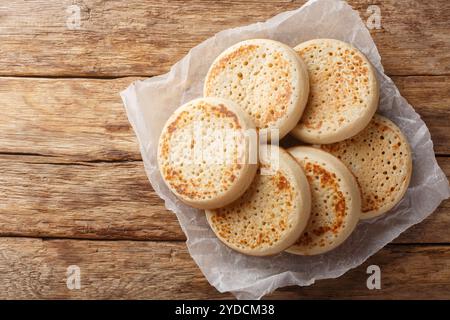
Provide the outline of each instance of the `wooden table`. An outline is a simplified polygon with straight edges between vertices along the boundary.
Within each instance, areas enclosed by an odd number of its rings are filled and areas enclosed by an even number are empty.
[[[269,0],[118,1],[92,0],[27,1],[12,0],[0,5],[0,298],[82,298],[97,299],[122,298],[231,298],[231,294],[221,294],[208,284],[186,250],[185,239],[174,214],[166,210],[163,203],[153,191],[146,177],[135,137],[126,118],[118,92],[136,79],[164,73],[191,48],[220,30],[264,20],[278,13],[300,7],[305,1]],[[446,0],[423,1],[417,0],[352,0],[351,5],[367,20],[367,6],[374,3],[381,8],[382,28],[371,32],[381,54],[386,73],[392,77],[402,94],[417,110],[429,126],[440,165],[450,176],[450,2]],[[409,230],[358,268],[335,280],[323,280],[308,288],[290,287],[277,290],[269,298],[450,298],[450,201],[445,201],[430,218]],[[382,290],[366,289],[366,267],[372,264],[380,265],[382,273]],[[69,290],[66,285],[66,272],[69,265],[78,265],[81,271],[81,289]],[[66,24],[72,13],[68,7],[75,4],[80,8],[80,29],[73,29]]]

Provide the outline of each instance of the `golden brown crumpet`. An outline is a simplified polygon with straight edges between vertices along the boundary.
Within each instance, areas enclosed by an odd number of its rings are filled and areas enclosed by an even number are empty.
[[[324,253],[335,248],[344,242],[350,235],[355,228],[360,217],[361,209],[361,198],[359,189],[356,180],[351,173],[341,161],[332,155],[324,151],[310,147],[295,147],[287,150],[301,165],[309,182],[311,191],[311,216],[308,224],[305,230],[294,245],[287,250],[288,252],[301,255],[314,255]]]
[[[298,125],[292,130],[292,134],[299,139],[307,143],[322,144],[332,143],[344,140],[353,136],[367,126],[378,106],[379,94],[379,87],[375,70],[366,57],[357,49],[351,45],[344,42],[332,39],[315,39],[298,45],[295,50],[307,65],[310,82],[310,96],[302,117]]]
[[[407,139],[393,122],[379,115],[375,115],[367,127],[356,136],[338,143],[319,146],[324,150],[333,154],[344,162],[357,178],[362,192],[362,218],[366,219],[381,215],[395,206],[403,197],[409,185],[412,172],[412,155]]]
[[[216,98],[201,98],[189,102],[177,109],[165,124],[160,137],[158,149],[158,163],[161,174],[167,186],[178,198],[187,204],[197,208],[205,209],[216,208],[228,204],[240,197],[249,186],[257,170],[257,161],[250,161],[250,152],[256,152],[256,140],[249,139],[247,132],[255,127],[250,117],[233,102],[228,100]]]
[[[254,39],[237,43],[218,56],[210,68],[206,77],[204,87],[204,96],[212,96],[230,99],[239,104],[252,118],[257,128],[262,129],[263,134],[269,128],[279,129],[279,139],[284,136],[299,122],[308,98],[309,88],[308,72],[305,65],[298,56],[293,49],[279,42],[265,39]]]
[[[307,224],[310,213],[310,192],[307,180],[299,164],[284,150],[275,146],[268,146],[272,156],[262,153],[260,157],[260,167],[252,184],[240,199],[229,205],[220,209],[206,211],[208,221],[212,229],[221,241],[231,248],[245,254],[259,256],[263,256],[276,254],[286,249],[296,241]]]

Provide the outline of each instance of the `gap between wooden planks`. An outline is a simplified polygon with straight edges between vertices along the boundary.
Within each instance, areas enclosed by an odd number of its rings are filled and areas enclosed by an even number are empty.
[[[263,21],[281,12],[297,9],[307,1],[273,0],[218,1],[212,0],[174,0],[170,1],[160,0],[147,1],[135,0],[124,1],[86,0],[75,3],[80,6],[81,18],[80,29],[70,30],[66,25],[69,15],[67,7],[74,4],[72,0],[49,1],[45,0],[24,1],[20,0],[9,0],[7,6],[0,7],[0,44],[0,75],[23,76],[45,76],[112,77],[132,75],[156,75],[164,73],[193,47],[221,30]],[[361,18],[366,21],[371,13],[366,11],[370,5],[378,5],[381,13],[381,29],[370,31],[381,54],[387,75],[450,75],[450,2],[446,0],[423,1],[419,0],[388,0],[384,1],[350,0],[349,4],[360,13]]]
[[[23,238],[0,238],[0,299],[7,299],[64,299],[73,298],[96,299],[170,299],[174,297],[181,299],[196,299],[231,298],[231,294],[219,294],[206,280],[187,252],[184,243],[174,242],[101,241],[71,240],[47,240]],[[266,298],[343,298],[434,299],[450,299],[450,252],[446,246],[433,245],[423,246],[398,245],[385,247],[361,266],[336,279],[319,281],[311,287],[289,287],[278,290]],[[374,263],[382,269],[382,290],[368,290],[366,286],[367,275],[366,267]],[[66,284],[67,268],[74,265],[80,267],[81,285],[80,290],[69,290]]]

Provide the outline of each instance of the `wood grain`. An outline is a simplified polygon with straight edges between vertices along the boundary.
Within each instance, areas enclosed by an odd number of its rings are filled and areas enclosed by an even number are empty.
[[[42,79],[20,78],[0,78],[0,104],[2,111],[0,118],[0,153],[33,154],[49,156],[48,162],[136,160],[141,159],[136,139],[127,119],[122,102],[118,93],[137,78],[124,78],[112,80],[80,79]],[[416,76],[412,77],[393,77],[402,94],[416,109],[423,117],[430,129],[437,154],[450,154],[450,133],[448,122],[450,115],[450,76]]]
[[[145,174],[142,162],[136,161],[121,163],[100,163],[58,164],[46,162],[49,157],[25,156],[0,156],[0,193],[3,197],[0,207],[0,236],[56,237],[69,238],[111,239],[160,240],[185,240],[175,215],[165,209],[163,201],[152,190]],[[416,226],[406,232],[395,242],[410,243],[450,243],[450,201],[445,201],[435,213],[423,223]],[[439,163],[450,178],[450,157],[441,157]]]
[[[315,299],[450,299],[450,293],[450,263],[448,246],[411,246],[389,245],[370,258],[364,264],[349,272],[337,279],[333,279],[317,281],[314,285],[306,288],[293,287],[281,288],[272,295],[273,298],[286,299],[296,299],[300,298]],[[366,271],[369,265],[378,265],[381,270],[381,290],[368,290],[366,286],[368,275]]]
[[[278,13],[300,7],[306,1],[276,0],[207,0],[139,1],[75,0],[43,1],[11,0],[0,8],[0,299],[38,298],[135,299],[231,298],[231,294],[221,294],[209,285],[189,255],[183,242],[185,238],[173,213],[166,210],[162,201],[153,191],[145,175],[135,136],[127,120],[118,92],[139,77],[165,73],[194,46],[224,29],[262,21]],[[450,2],[446,0],[423,1],[417,0],[349,0],[364,20],[368,18],[367,7],[374,4],[381,8],[382,29],[370,31],[380,52],[386,73],[392,75],[403,96],[413,105],[429,126],[440,165],[450,178]],[[450,299],[450,201],[446,200],[426,221],[411,228],[361,266],[337,279],[320,281],[308,288],[289,287],[278,290],[268,297],[278,299],[297,298],[432,299]],[[367,290],[366,266],[378,264],[382,271],[382,290]],[[81,267],[81,290],[67,290],[66,271],[69,264]],[[81,8],[81,29],[71,31],[67,26],[68,6],[74,4]]]
[[[0,161],[0,194],[2,194],[2,202],[0,206],[0,235],[52,237],[126,239],[180,239],[184,238],[174,214],[165,210],[163,201],[153,192],[144,171],[142,162],[115,163],[53,164],[45,163],[47,157],[38,157],[26,156],[19,159],[17,156],[1,156]]]
[[[110,80],[54,79],[0,78],[0,104],[2,112],[0,116],[0,153],[12,153],[33,154],[57,157],[56,162],[63,161],[60,159],[83,160],[106,160],[110,161],[140,159],[137,142],[127,119],[119,93],[135,79],[133,78]]]
[[[47,240],[20,238],[0,238],[0,299],[27,299],[31,298],[46,299],[172,299],[198,299],[231,298],[231,294],[221,294],[209,285],[187,251],[184,243],[176,242],[89,241],[75,240]],[[266,298],[329,298],[333,299],[342,298],[413,298],[417,299],[450,298],[450,252],[447,247],[437,246],[416,247],[412,246],[387,246],[361,266],[338,279],[318,281],[315,285],[305,288],[294,287],[282,288]],[[375,263],[381,268],[382,290],[368,290],[366,286],[366,267]],[[67,268],[72,265],[79,266],[81,273],[81,288],[77,290],[69,290],[66,285]]]
[[[0,299],[65,299],[72,298],[95,299],[168,299],[176,297],[180,299],[187,298],[217,298],[221,296],[206,280],[190,257],[183,243],[113,241],[47,240],[19,238],[0,238]],[[67,290],[66,279],[67,266],[79,265],[81,273],[81,290]]]
[[[113,77],[135,75],[155,75],[164,73],[193,47],[221,30],[263,21],[278,13],[299,8],[306,1],[274,0],[219,1],[209,0],[196,0],[187,2],[183,0],[165,1],[161,0],[145,1],[136,0],[124,1],[91,0],[75,1],[70,0],[50,1],[38,0],[32,1],[12,0],[0,8],[0,75],[43,76]],[[392,75],[437,75],[450,74],[450,3],[446,0],[425,1],[417,0],[390,0],[386,1],[350,0],[350,4],[357,9],[364,21],[369,17],[368,6],[375,4],[380,7],[382,28],[371,32],[381,54],[386,72]],[[66,11],[73,3],[80,7],[81,20],[80,29],[70,30],[67,26],[71,13]]]
[[[450,116],[450,77],[444,76],[421,77],[409,76],[407,77],[394,77],[393,79],[403,97],[410,103],[421,116],[430,130],[436,154],[450,155],[450,126],[449,122]]]

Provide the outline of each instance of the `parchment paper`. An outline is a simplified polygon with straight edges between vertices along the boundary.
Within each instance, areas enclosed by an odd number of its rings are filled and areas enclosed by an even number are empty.
[[[344,2],[336,0],[317,0],[309,2],[297,10],[282,13],[265,22],[222,31],[194,48],[166,74],[134,83],[121,93],[129,120],[138,138],[146,172],[155,191],[164,200],[167,208],[176,213],[181,226],[187,237],[187,246],[191,255],[209,282],[221,292],[232,292],[237,298],[258,299],[280,287],[291,285],[308,286],[321,279],[336,278],[360,264],[413,225],[420,222],[434,211],[441,201],[450,195],[448,180],[436,162],[429,130],[419,116],[401,95],[390,78],[385,75],[377,48],[358,13]],[[240,41],[251,38],[269,38],[294,46],[301,42],[315,38],[335,38],[351,43],[360,49],[371,61],[376,68],[381,86],[379,112],[394,121],[406,135],[413,150],[413,174],[410,186],[404,198],[392,211],[378,219],[360,222],[353,234],[343,245],[324,255],[304,257],[283,253],[273,257],[250,257],[234,252],[219,241],[210,229],[202,212],[184,205],[166,187],[157,168],[156,157],[158,139],[164,123],[175,109],[191,99],[201,96],[204,78],[211,63],[218,54],[228,47]]]

